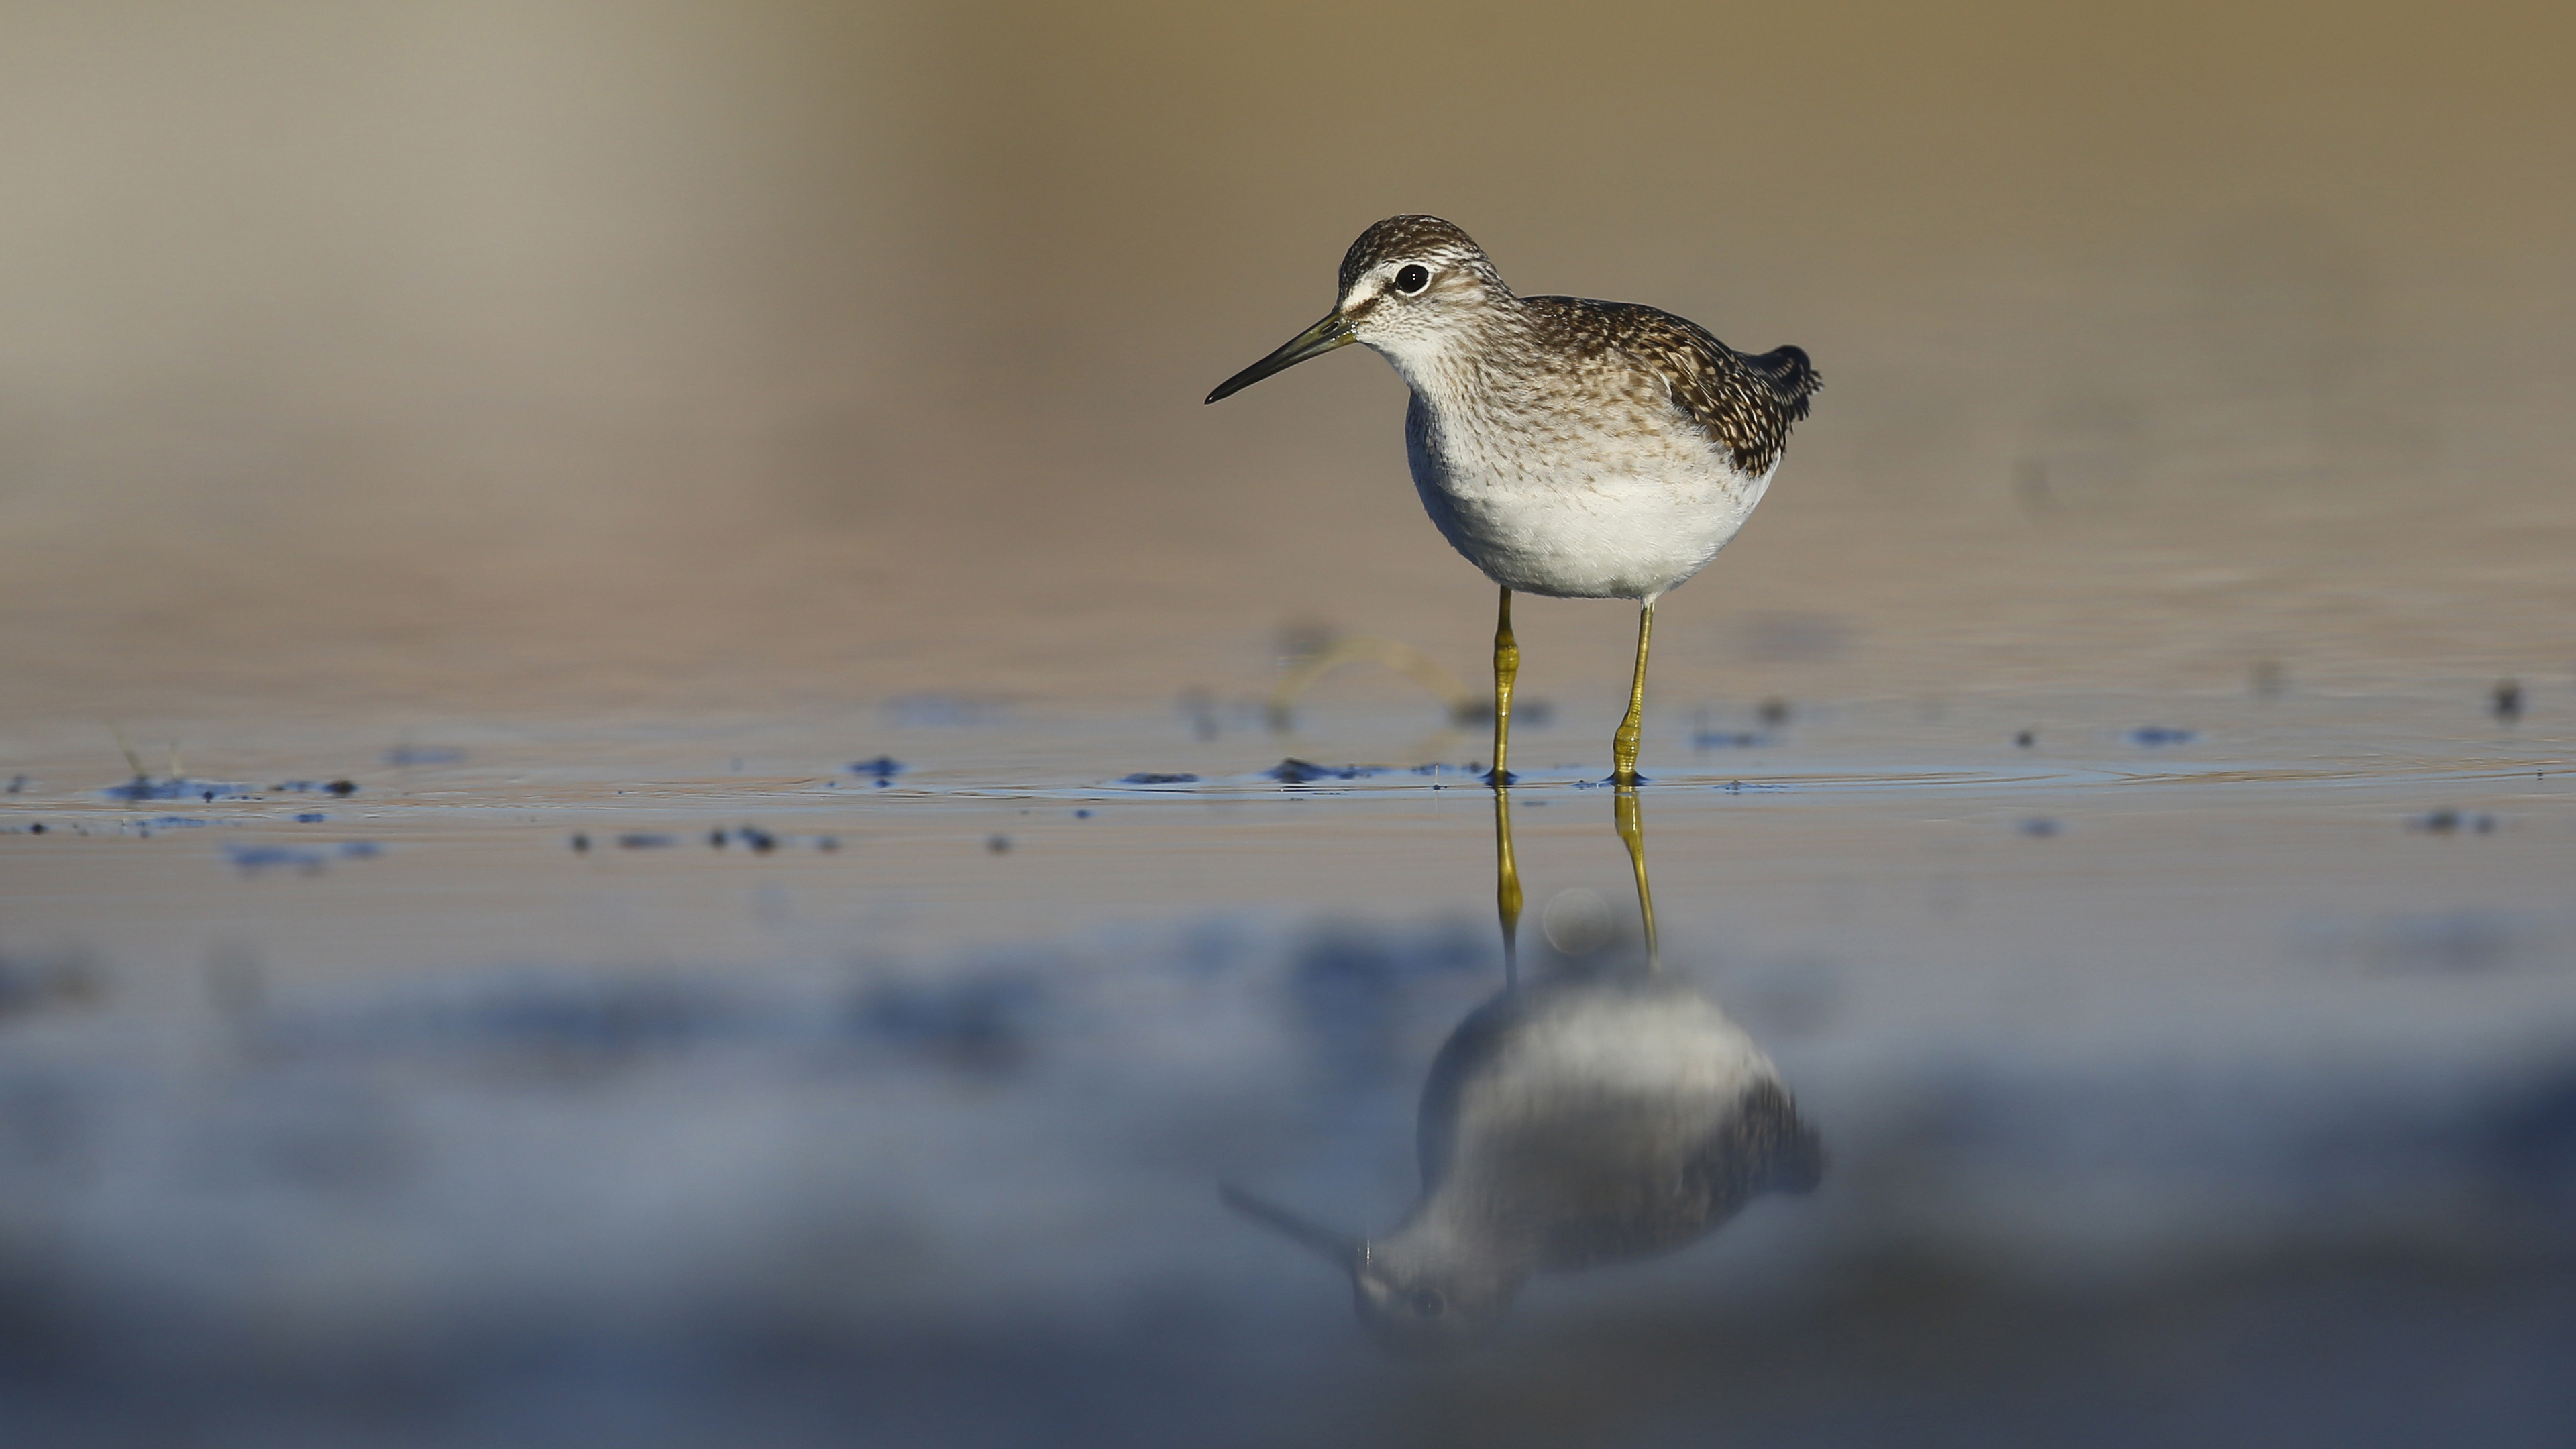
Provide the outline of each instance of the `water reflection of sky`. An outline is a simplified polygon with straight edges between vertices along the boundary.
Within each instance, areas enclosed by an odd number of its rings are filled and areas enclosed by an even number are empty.
[[[854,749],[837,734],[442,737],[443,761],[210,742],[189,765],[241,791],[121,798],[81,754],[36,757],[5,818],[9,930],[0,941],[0,1151],[13,1438],[364,1435],[371,1442],[1226,1442],[1264,1439],[1831,1443],[2028,1431],[2073,1443],[2224,1439],[2250,1416],[2394,1444],[2473,1415],[2490,1443],[2561,1423],[2576,1142],[2562,785],[2550,739],[2416,728],[2403,700],[2291,757],[2262,701],[2197,700],[2172,710],[2058,700],[2030,747],[1978,709],[1882,718],[1860,705],[1802,711],[1771,751],[1708,758],[1671,733],[1641,803],[1665,968],[1651,988],[1794,1104],[1831,1159],[1816,1189],[1575,1242],[1619,1161],[1616,1130],[1494,1149],[1493,1121],[1545,1121],[1567,1070],[1500,1117],[1469,1099],[1515,1080],[1497,1043],[1591,991],[1637,1006],[1635,896],[1612,793],[1546,774],[1513,792],[1523,986],[1505,990],[1490,795],[1445,776],[1267,777],[1295,742],[1183,726],[898,726]],[[1427,1364],[1382,1358],[1351,1320],[1350,1281],[1222,1203],[1227,1183],[1325,1229],[1394,1241],[1464,1170],[1516,1225],[1510,1305],[1466,1351]],[[2147,718],[2182,720],[2193,741],[2144,747],[2125,738]],[[1120,786],[1135,771],[1202,776],[1191,784]]]

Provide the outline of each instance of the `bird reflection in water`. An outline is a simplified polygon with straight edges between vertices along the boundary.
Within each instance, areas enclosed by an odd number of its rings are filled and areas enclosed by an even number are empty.
[[[1495,789],[1498,909],[1505,955],[1505,988],[1459,1023],[1433,1061],[1417,1116],[1423,1195],[1400,1225],[1378,1239],[1336,1232],[1238,1188],[1225,1188],[1226,1202],[1252,1219],[1321,1254],[1352,1276],[1359,1319],[1383,1347],[1422,1353],[1470,1342],[1501,1317],[1533,1271],[1570,1271],[1667,1253],[1706,1235],[1763,1191],[1808,1192],[1821,1177],[1823,1150],[1762,1050],[1706,995],[1662,967],[1635,790],[1618,790],[1614,818],[1632,864],[1643,927],[1642,954],[1603,968],[1572,963],[1522,981],[1517,951],[1522,894],[1512,850],[1509,789]]]

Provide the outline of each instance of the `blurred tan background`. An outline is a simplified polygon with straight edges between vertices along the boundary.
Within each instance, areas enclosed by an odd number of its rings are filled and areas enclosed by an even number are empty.
[[[836,707],[931,689],[1106,707],[1266,687],[1283,624],[1401,636],[1469,673],[1482,661],[1491,590],[1422,520],[1402,465],[1400,384],[1364,352],[1329,357],[1211,409],[1206,389],[1321,315],[1342,247],[1378,215],[1431,210],[1473,231],[1516,286],[1658,303],[1747,348],[1806,345],[1828,383],[1756,522],[1663,616],[1660,695],[2238,686],[2264,660],[2319,688],[2523,675],[2561,687],[2576,664],[2576,85],[2576,19],[2557,5],[880,5],[542,0],[430,4],[13,2],[0,22],[0,655],[19,719]],[[1631,627],[1620,605],[1525,609],[1526,688],[1611,709]]]

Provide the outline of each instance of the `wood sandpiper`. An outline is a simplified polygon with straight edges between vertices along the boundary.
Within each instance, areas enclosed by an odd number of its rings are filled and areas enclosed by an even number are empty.
[[[1509,618],[1513,590],[1555,597],[1636,599],[1642,604],[1629,708],[1613,739],[1614,782],[1635,785],[1648,648],[1656,600],[1700,571],[1738,531],[1765,491],[1821,377],[1794,345],[1753,356],[1735,351],[1693,322],[1647,306],[1568,297],[1515,295],[1467,233],[1439,217],[1403,214],[1373,224],[1354,242],[1340,265],[1338,306],[1319,323],[1214,389],[1210,403],[1307,359],[1356,341],[1385,356],[1412,391],[1406,426],[1408,460],[1422,502],[1444,537],[1501,588],[1495,647],[1495,742],[1492,781],[1505,785],[1510,702],[1519,660]]]

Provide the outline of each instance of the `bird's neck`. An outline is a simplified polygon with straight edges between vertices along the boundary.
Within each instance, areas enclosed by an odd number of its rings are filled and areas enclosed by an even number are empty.
[[[1494,394],[1496,360],[1518,356],[1527,325],[1519,299],[1504,292],[1489,304],[1432,333],[1369,344],[1390,362],[1404,382],[1432,408],[1443,411],[1475,406],[1478,400]]]
[[[1534,1269],[1541,1255],[1545,1228],[1510,1210],[1512,1205],[1484,1193],[1451,1191],[1435,1193],[1420,1203],[1396,1230],[1371,1244],[1373,1255],[1409,1274],[1438,1273],[1445,1276],[1521,1277]]]

